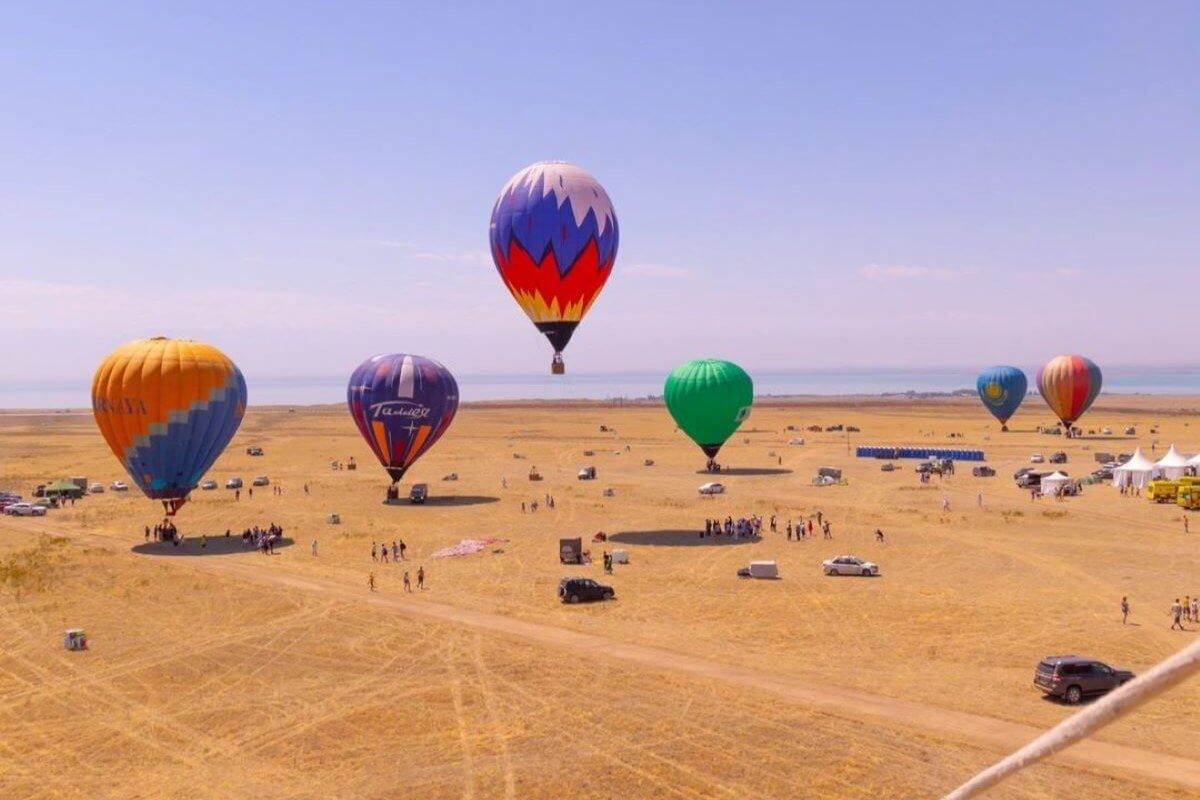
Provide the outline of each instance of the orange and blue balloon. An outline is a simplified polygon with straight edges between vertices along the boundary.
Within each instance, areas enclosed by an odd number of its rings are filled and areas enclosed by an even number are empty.
[[[440,362],[417,355],[396,353],[376,356],[364,361],[351,375],[347,393],[349,410],[361,434],[395,483],[401,480],[407,470],[442,437],[454,419],[459,403],[458,387],[454,376]]]
[[[580,322],[591,307],[610,276],[618,249],[619,229],[612,203],[600,182],[580,167],[562,162],[538,162],[519,172],[505,185],[494,205],[490,226],[490,248],[496,268],[516,301],[555,350],[552,371],[559,375],[563,372],[562,353]]]
[[[977,380],[977,391],[984,406],[1001,423],[1003,431],[1007,431],[1007,423],[1020,406],[1026,395],[1028,387],[1027,379],[1023,371],[1014,366],[995,366],[982,371]]]
[[[110,353],[95,374],[92,390],[93,415],[103,436],[134,482],[149,498],[160,500],[169,516],[175,513],[226,447],[240,425],[247,402],[247,387],[240,369],[218,348],[199,342],[158,337],[131,342]]]
[[[1062,355],[1052,359],[1039,370],[1037,377],[1038,388],[1048,406],[1068,430],[1087,410],[1101,391],[1102,377],[1099,367],[1089,359],[1079,355]]]

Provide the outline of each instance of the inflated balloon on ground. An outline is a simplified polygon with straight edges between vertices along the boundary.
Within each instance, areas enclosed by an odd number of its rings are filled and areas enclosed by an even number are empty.
[[[1068,430],[1086,412],[1100,392],[1102,383],[1102,375],[1098,366],[1088,358],[1078,355],[1062,355],[1052,359],[1038,371],[1037,380],[1039,391],[1050,409],[1061,421]]]
[[[347,392],[348,408],[360,432],[394,482],[401,480],[407,470],[442,437],[454,419],[459,403],[458,387],[455,378],[440,362],[417,355],[397,353],[376,356],[364,361],[351,375]]]
[[[560,375],[563,370],[562,353],[580,322],[587,313],[610,276],[618,248],[619,233],[616,215],[607,193],[595,178],[579,167],[562,162],[538,162],[519,172],[505,185],[495,203],[490,222],[490,248],[495,266],[513,297],[554,348],[552,371]]]
[[[159,337],[128,342],[108,356],[96,372],[91,392],[95,421],[108,444],[135,483],[149,498],[161,500],[168,514],[174,514],[229,443],[243,418],[247,400],[247,387],[241,371],[226,355],[213,346],[198,342]]]
[[[1020,368],[1009,366],[995,366],[984,370],[977,379],[977,388],[980,398],[984,405],[1002,425],[1002,430],[1007,431],[1007,422],[1017,410],[1025,398],[1028,387],[1026,376]]]
[[[750,414],[753,402],[753,381],[741,367],[728,361],[704,359],[691,361],[676,368],[667,378],[664,391],[664,397],[668,410],[678,425],[711,459],[715,457],[723,444]]]

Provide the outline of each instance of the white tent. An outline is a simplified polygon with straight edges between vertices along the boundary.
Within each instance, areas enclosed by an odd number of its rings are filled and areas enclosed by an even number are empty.
[[[1041,493],[1045,495],[1057,495],[1061,493],[1064,487],[1073,481],[1070,477],[1061,472],[1057,471],[1042,478],[1040,482]]]
[[[1135,487],[1139,489],[1145,487],[1153,478],[1156,467],[1155,463],[1151,461],[1144,455],[1139,447],[1128,461],[1113,470],[1113,486],[1118,487]]]
[[[1189,459],[1188,463],[1192,470],[1198,474],[1200,474],[1200,454],[1198,454]]]
[[[1170,480],[1176,480],[1186,474],[1189,464],[1188,457],[1180,453],[1173,443],[1167,453],[1156,464],[1157,474]]]

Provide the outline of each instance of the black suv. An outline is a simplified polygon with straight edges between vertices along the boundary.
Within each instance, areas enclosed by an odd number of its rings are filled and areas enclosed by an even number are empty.
[[[1135,675],[1129,671],[1115,669],[1097,661],[1072,655],[1047,657],[1038,664],[1033,685],[1047,695],[1063,699],[1070,704],[1078,704],[1085,695],[1103,694],[1133,679]]]
[[[565,578],[560,582],[559,595],[562,602],[574,604],[581,602],[590,602],[615,599],[614,589],[610,586],[603,585],[589,578],[575,577],[577,578]]]

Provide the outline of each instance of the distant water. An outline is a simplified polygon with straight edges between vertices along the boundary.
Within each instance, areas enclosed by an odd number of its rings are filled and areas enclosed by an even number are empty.
[[[752,371],[757,395],[876,395],[912,392],[949,392],[974,389],[977,370],[964,368],[932,370],[865,369],[794,371]],[[540,399],[545,400],[578,399],[642,398],[662,395],[665,373],[570,373],[564,376],[536,375],[463,375],[458,377],[462,399],[467,402],[493,400]],[[250,405],[306,405],[345,402],[345,376],[321,378],[274,378],[249,380]],[[1104,374],[1104,392],[1174,395],[1200,395],[1200,367],[1176,368],[1131,368],[1107,367]],[[90,408],[90,382],[17,383],[0,380],[0,408]],[[1037,368],[1025,369],[1032,383]]]

